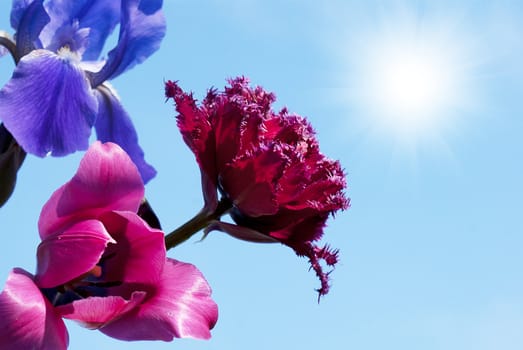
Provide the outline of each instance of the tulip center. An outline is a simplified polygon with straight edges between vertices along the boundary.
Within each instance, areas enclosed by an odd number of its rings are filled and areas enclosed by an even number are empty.
[[[107,281],[103,280],[103,266],[106,259],[110,257],[105,257],[94,267],[91,270],[75,279],[57,287],[51,288],[43,288],[42,292],[52,304],[54,306],[58,306],[68,304],[76,300],[84,299],[89,297],[98,296],[108,296],[108,288],[120,286],[123,282],[119,281]]]

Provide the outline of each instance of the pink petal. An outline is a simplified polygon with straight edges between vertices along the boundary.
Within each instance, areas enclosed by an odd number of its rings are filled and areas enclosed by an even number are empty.
[[[162,276],[152,297],[139,306],[115,321],[100,329],[104,333],[112,337],[123,340],[159,340],[170,341],[175,337],[188,337],[202,339],[207,339],[211,336],[210,331],[215,325],[218,315],[218,307],[211,298],[211,289],[199,270],[191,264],[184,263],[171,259],[167,259]]]
[[[146,296],[146,292],[133,292],[129,301],[119,296],[95,297],[91,297],[84,299],[77,300],[69,304],[56,307],[57,311],[65,318],[77,321],[85,327],[91,329],[97,329],[121,316],[141,303]]]
[[[145,221],[144,221],[134,213],[128,212],[112,212],[101,217],[105,226],[115,240],[117,244],[108,246],[104,255],[107,259],[104,264],[104,279],[108,281],[119,281],[129,283],[143,283],[148,284],[155,283],[160,279],[162,270],[165,263],[166,255],[163,231],[149,227]]]
[[[47,236],[39,245],[37,253],[37,268],[36,281],[39,286],[43,288],[49,288],[64,284],[74,279],[87,273],[95,267],[105,250],[108,243],[115,243],[101,222],[96,220],[86,220],[73,225],[64,232]]]
[[[34,349],[39,350],[55,350],[66,349],[68,344],[68,334],[64,322],[45,298],[34,283],[30,274],[21,269],[13,269],[7,280],[4,291],[0,295],[0,349],[7,350]]]
[[[86,153],[80,164],[78,171],[70,181],[56,191],[42,209],[39,222],[40,237],[44,239],[49,235],[53,234],[72,222],[87,218],[95,218],[102,213],[113,210],[126,210],[136,212],[144,195],[144,186],[137,168],[126,153],[117,144],[95,142]]]

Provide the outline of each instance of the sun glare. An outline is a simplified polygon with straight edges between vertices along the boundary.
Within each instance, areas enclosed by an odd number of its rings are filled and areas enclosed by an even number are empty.
[[[422,114],[425,110],[434,108],[437,103],[444,98],[446,81],[444,67],[440,67],[439,64],[429,57],[424,57],[418,54],[400,54],[388,62],[381,62],[381,66],[377,67],[381,77],[377,77],[381,83],[378,87],[378,94],[386,104],[405,114]]]
[[[445,108],[452,104],[456,92],[452,90],[457,85],[452,79],[454,67],[444,52],[403,44],[397,44],[393,46],[378,47],[373,57],[368,60],[369,79],[368,98],[375,103],[374,112],[380,115],[381,122],[388,128],[392,127],[401,133],[419,131],[438,122],[438,118]]]
[[[399,18],[393,23],[388,22],[376,28],[369,29],[369,34],[359,39],[357,48],[350,53],[357,56],[357,61],[351,77],[351,91],[363,118],[370,122],[372,128],[391,135],[397,140],[408,142],[429,136],[441,129],[456,115],[456,111],[463,102],[464,98],[463,88],[465,59],[462,55],[464,46],[457,36],[448,30],[447,23],[435,21],[431,23],[421,23],[411,18]]]

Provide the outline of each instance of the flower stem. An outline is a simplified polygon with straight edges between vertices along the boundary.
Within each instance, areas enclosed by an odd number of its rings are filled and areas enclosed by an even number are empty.
[[[13,59],[15,64],[18,64],[19,59],[16,53],[16,44],[12,41],[7,33],[3,31],[0,31],[0,45],[6,48],[10,53]]]
[[[232,202],[227,198],[222,198],[219,202],[215,210],[211,213],[210,213],[204,208],[191,219],[167,235],[166,234],[165,240],[166,250],[173,248],[182,243],[207,226],[213,221],[218,220],[232,208]]]

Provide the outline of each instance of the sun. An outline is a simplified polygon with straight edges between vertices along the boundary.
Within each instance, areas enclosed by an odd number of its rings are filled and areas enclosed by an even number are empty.
[[[415,115],[421,116],[428,110],[433,110],[439,103],[444,102],[446,93],[450,89],[449,78],[444,66],[432,57],[416,53],[408,52],[410,53],[397,53],[387,60],[377,63],[376,69],[379,75],[375,77],[376,81],[376,92],[377,96],[385,105],[391,107],[394,111],[401,112],[404,116]]]
[[[374,28],[369,28],[368,33],[358,39],[357,45],[352,45],[349,77],[351,100],[362,119],[375,131],[380,135],[387,134],[396,141],[412,143],[432,136],[442,131],[456,117],[461,106],[467,103],[465,89],[467,58],[464,54],[465,45],[458,35],[449,30],[448,22],[436,20],[419,24],[420,20],[412,16],[396,18]]]
[[[427,128],[435,127],[440,122],[445,110],[454,104],[457,93],[454,89],[459,85],[452,71],[456,70],[451,58],[446,51],[412,42],[398,40],[392,44],[384,44],[377,46],[368,61],[368,74],[367,97],[372,105],[372,112],[376,114],[383,126],[390,130],[391,129],[403,136],[407,133],[420,132]]]

